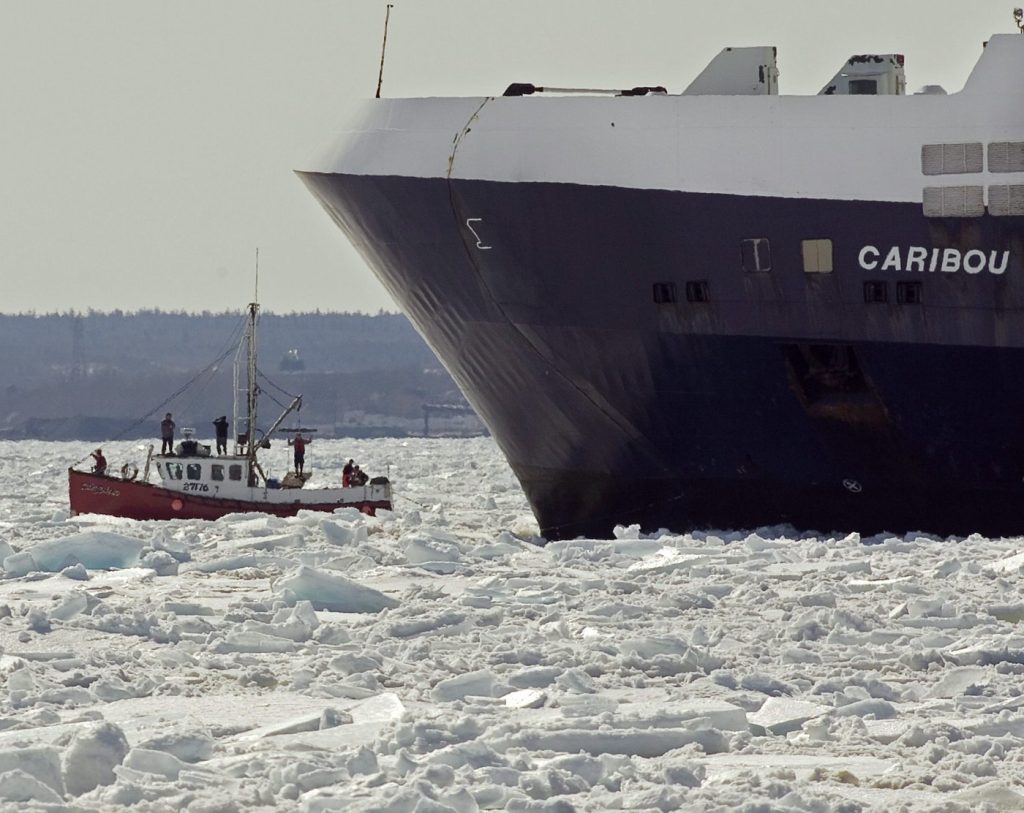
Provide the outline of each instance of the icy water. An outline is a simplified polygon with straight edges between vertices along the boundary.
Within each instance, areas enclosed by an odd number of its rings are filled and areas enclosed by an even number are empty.
[[[397,493],[395,512],[369,519],[349,510],[284,519],[240,514],[217,521],[137,522],[67,515],[66,466],[89,453],[90,444],[0,442],[0,809],[95,811],[483,811],[967,811],[1024,809],[1024,600],[1020,590],[1024,540],[804,536],[785,528],[644,536],[622,527],[613,539],[536,544],[537,527],[511,472],[491,440],[315,441],[307,453],[319,483],[336,483],[348,456],[375,475],[389,470]],[[114,471],[134,453],[135,443],[103,447]],[[271,451],[271,466],[283,471],[288,457],[285,449]]]

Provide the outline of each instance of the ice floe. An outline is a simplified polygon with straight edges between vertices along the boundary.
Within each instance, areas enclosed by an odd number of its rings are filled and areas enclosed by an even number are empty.
[[[872,538],[771,528],[647,534],[623,525],[608,539],[576,539],[544,545],[513,476],[490,440],[318,441],[319,477],[331,482],[351,455],[375,469],[391,461],[397,509],[371,519],[351,510],[283,518],[246,514],[209,521],[146,522],[66,515],[66,482],[33,477],[31,498],[0,497],[0,809],[91,811],[399,811],[476,813],[480,811],[736,810],[829,813],[875,810],[1010,811],[1024,806],[1024,650],[1021,541],[880,535]],[[32,459],[82,456],[84,444],[0,443],[0,494],[14,495],[15,480]]]

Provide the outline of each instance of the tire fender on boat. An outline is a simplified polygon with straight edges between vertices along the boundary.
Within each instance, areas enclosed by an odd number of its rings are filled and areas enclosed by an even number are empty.
[[[126,481],[132,481],[136,479],[139,471],[137,465],[128,462],[127,464],[123,465],[120,471],[122,479]]]

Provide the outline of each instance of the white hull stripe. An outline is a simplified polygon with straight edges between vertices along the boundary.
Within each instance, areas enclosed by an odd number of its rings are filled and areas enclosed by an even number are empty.
[[[905,202],[921,202],[924,186],[936,186],[936,177],[922,175],[922,147],[929,144],[1024,142],[1024,106],[1019,104],[1019,82],[1024,73],[1024,36],[994,36],[963,92],[946,96],[708,96],[448,98],[375,100],[365,103],[329,151],[303,169],[324,173],[429,178],[448,177],[510,182],[531,181],[774,197]],[[1024,183],[1024,173],[982,173],[942,176],[941,185]]]

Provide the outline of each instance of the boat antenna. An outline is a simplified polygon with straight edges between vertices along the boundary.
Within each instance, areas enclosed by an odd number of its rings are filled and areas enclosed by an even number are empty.
[[[1020,8],[1014,8],[1013,13],[1014,19],[1017,26],[1021,33],[1024,33],[1024,9]]]
[[[376,93],[376,98],[380,98],[386,48],[388,26],[390,11],[394,5],[390,3],[386,5],[386,12],[382,50]]]
[[[259,261],[259,248],[257,247],[255,251],[255,274],[254,295],[254,299],[253,301],[258,303],[258,283]]]

